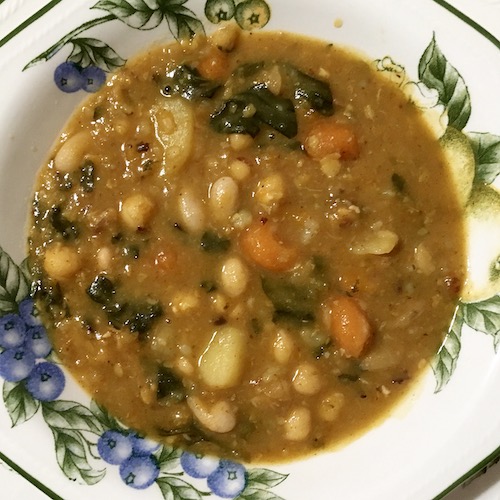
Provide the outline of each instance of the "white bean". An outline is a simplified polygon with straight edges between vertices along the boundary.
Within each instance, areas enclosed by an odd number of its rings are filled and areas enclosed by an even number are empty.
[[[216,180],[211,186],[209,196],[209,205],[212,215],[217,221],[222,222],[226,220],[235,213],[237,205],[239,191],[238,186],[234,179],[228,176],[224,176]]]
[[[236,426],[236,419],[234,410],[227,401],[219,401],[208,408],[204,406],[199,398],[195,396],[189,396],[187,399],[187,404],[192,411],[195,417],[201,424],[212,432],[223,433],[231,431]]]
[[[97,265],[99,269],[99,270],[104,271],[108,269],[111,265],[113,254],[111,248],[107,247],[103,247],[98,250],[97,255]]]
[[[301,441],[307,437],[311,428],[311,415],[309,409],[304,407],[298,407],[291,412],[285,422],[285,438],[291,441]]]
[[[205,224],[205,216],[203,204],[199,198],[195,196],[194,192],[188,188],[181,190],[179,200],[178,206],[183,227],[190,233],[197,233],[201,232]]]
[[[247,336],[242,330],[226,324],[214,333],[208,345],[199,360],[199,373],[201,378],[206,384],[212,388],[221,389],[235,386],[239,381],[243,369],[245,348]]]
[[[80,131],[67,139],[56,154],[54,161],[54,165],[57,170],[64,173],[69,173],[78,169],[82,164],[85,158],[85,153],[87,153],[90,145],[91,145],[91,137],[87,131]]]
[[[299,393],[305,395],[312,395],[318,393],[322,385],[321,375],[316,367],[310,363],[301,363],[297,369],[292,379],[294,389]]]
[[[68,279],[74,276],[81,266],[81,260],[77,252],[74,248],[58,243],[54,243],[47,248],[44,259],[44,269],[51,278],[58,280],[63,280]]]
[[[286,364],[289,360],[294,351],[295,347],[293,340],[290,334],[284,330],[282,329],[277,331],[276,338],[273,344],[273,351],[274,357],[278,363],[282,364]]]
[[[374,231],[355,243],[352,247],[352,252],[359,255],[367,255],[365,254],[379,255],[388,254],[395,248],[398,243],[399,239],[398,235],[392,231],[380,229],[381,230]]]
[[[247,268],[243,262],[237,257],[229,257],[224,263],[221,270],[221,274],[220,278],[223,289],[226,294],[231,297],[236,297],[242,294],[245,290],[247,286],[249,278],[249,273]]]

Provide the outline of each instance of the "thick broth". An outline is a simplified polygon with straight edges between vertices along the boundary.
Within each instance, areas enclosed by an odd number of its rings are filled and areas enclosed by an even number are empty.
[[[240,34],[227,29],[210,39],[150,48],[111,77],[106,86],[74,113],[38,177],[29,237],[30,263],[37,285],[37,300],[60,358],[91,396],[127,425],[153,437],[198,451],[219,453],[250,461],[284,460],[332,447],[365,431],[402,397],[439,347],[452,316],[463,277],[464,256],[461,217],[439,145],[424,124],[418,109],[366,62],[330,44],[281,33]]]

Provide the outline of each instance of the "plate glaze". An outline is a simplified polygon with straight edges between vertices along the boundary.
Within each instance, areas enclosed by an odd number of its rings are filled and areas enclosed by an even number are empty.
[[[499,44],[494,37],[437,1],[384,0],[370,6],[361,0],[317,1],[313,4],[299,0],[149,0],[51,1],[41,8],[38,2],[7,0],[0,2],[0,86],[3,98],[0,102],[0,273],[0,369],[4,403],[0,403],[0,458],[52,498],[119,498],[167,499],[236,498],[257,500],[313,498],[435,498],[500,456],[500,432],[500,364],[496,352],[500,338],[500,176]],[[429,112],[453,165],[468,230],[469,278],[447,337],[421,384],[390,418],[343,449],[298,462],[249,468],[232,462],[197,457],[138,439],[85,395],[58,364],[30,307],[29,278],[25,265],[25,224],[34,177],[53,141],[74,108],[88,93],[97,89],[107,72],[122,65],[128,57],[149,43],[211,29],[228,20],[246,29],[287,30],[317,37],[358,50]]]

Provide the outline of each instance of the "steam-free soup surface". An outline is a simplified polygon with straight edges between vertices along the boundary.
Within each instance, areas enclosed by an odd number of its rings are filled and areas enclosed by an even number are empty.
[[[330,44],[281,33],[241,34],[228,27],[208,39],[151,48],[121,69],[71,117],[38,177],[29,237],[30,263],[37,285],[37,300],[60,358],[91,396],[125,424],[152,437],[197,451],[227,455],[248,461],[281,460],[317,452],[356,436],[384,415],[408,389],[440,345],[452,317],[463,274],[462,228],[459,209],[437,141],[425,126],[418,110],[394,85],[377,74],[370,64]]]

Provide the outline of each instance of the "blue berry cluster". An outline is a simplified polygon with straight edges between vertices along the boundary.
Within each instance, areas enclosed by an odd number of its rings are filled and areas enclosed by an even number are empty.
[[[152,485],[156,480],[159,474],[160,469],[156,457],[152,454],[160,447],[157,443],[141,437],[134,433],[129,433],[125,431],[112,430],[108,430],[101,435],[97,443],[97,448],[99,453],[103,460],[110,464],[119,466],[119,473],[122,480],[126,485],[136,489],[145,489]]]
[[[247,474],[244,466],[230,460],[223,459],[187,452],[183,452],[180,461],[182,467],[187,474],[194,478],[206,478],[208,487],[216,495],[223,498],[234,498],[241,494],[245,488],[247,483]]]
[[[68,93],[72,93],[82,89],[87,92],[96,92],[104,83],[106,79],[106,73],[100,68],[96,66],[90,66],[83,68],[72,62],[62,62],[55,70],[54,75],[54,80],[58,88],[64,92]]]
[[[65,387],[65,378],[61,369],[53,363],[44,360],[50,353],[52,348],[45,329],[39,321],[32,299],[26,298],[19,304],[18,313],[9,313],[0,318],[0,346],[3,350],[0,354],[0,376],[10,382],[19,382],[24,381],[27,390],[34,398],[43,401],[53,401],[59,397]]]

